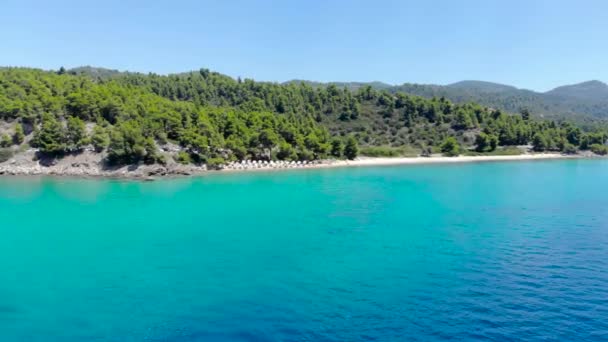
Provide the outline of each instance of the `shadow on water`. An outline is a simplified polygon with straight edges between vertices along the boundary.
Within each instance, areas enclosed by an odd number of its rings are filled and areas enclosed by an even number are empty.
[[[15,306],[8,304],[0,304],[0,315],[10,315],[19,313],[19,309]]]

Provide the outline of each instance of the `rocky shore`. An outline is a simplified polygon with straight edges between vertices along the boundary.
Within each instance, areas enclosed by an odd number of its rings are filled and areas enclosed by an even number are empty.
[[[81,177],[133,178],[138,179],[151,179],[155,177],[170,176],[186,176],[207,173],[209,169],[204,165],[184,165],[170,160],[166,165],[148,165],[142,164],[117,167],[108,166],[104,161],[104,155],[88,151],[75,155],[69,155],[57,160],[38,160],[33,149],[16,155],[0,164],[0,175],[16,175],[35,176],[39,175]],[[330,165],[332,161],[316,161],[312,162],[304,161],[267,161],[246,160],[238,162],[231,162],[214,169],[214,171],[241,171],[287,169],[316,167],[320,165]]]

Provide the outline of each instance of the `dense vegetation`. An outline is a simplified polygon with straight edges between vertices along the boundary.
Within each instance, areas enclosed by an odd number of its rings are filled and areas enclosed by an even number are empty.
[[[573,120],[579,124],[593,125],[602,120],[608,118],[608,85],[598,81],[590,81],[572,85],[559,87],[550,91],[542,93],[490,82],[474,81],[464,81],[444,86],[439,85],[417,84],[406,83],[401,85],[393,86],[378,82],[362,83],[358,82],[342,83],[335,83],[341,87],[356,90],[369,85],[378,90],[384,90],[393,93],[401,92],[421,96],[426,98],[443,97],[455,103],[463,103],[472,102],[509,112],[518,112],[523,108],[527,108],[538,117]],[[311,82],[307,83],[317,87],[326,86],[326,84]]]
[[[180,144],[183,150],[179,161],[214,163],[245,158],[270,159],[309,160],[326,156],[330,147],[330,136],[326,128],[320,125],[309,115],[288,114],[276,115],[263,107],[247,108],[222,104],[214,105],[197,101],[183,101],[162,97],[142,86],[131,85],[129,80],[95,80],[89,77],[27,69],[2,69],[0,73],[0,119],[13,123],[17,130],[24,128],[26,133],[33,135],[29,144],[40,149],[41,154],[56,156],[78,152],[90,144],[99,152],[106,150],[109,163],[122,164],[141,162],[153,163],[164,161],[156,145],[170,143]],[[87,132],[87,124],[93,124],[91,131]]]
[[[276,84],[236,79],[206,70],[167,76],[121,73],[88,68],[68,71],[61,69],[55,72],[21,68],[2,68],[0,72],[0,120],[13,128],[0,139],[2,146],[29,144],[46,156],[59,157],[69,153],[78,153],[88,148],[105,153],[110,164],[151,163],[164,163],[167,154],[160,151],[159,146],[178,146],[179,151],[171,157],[182,163],[221,164],[228,160],[256,159],[311,160],[329,157],[354,159],[361,150],[379,155],[396,151],[417,151],[423,154],[441,152],[447,155],[456,155],[468,149],[483,153],[490,153],[502,147],[532,144],[535,150],[572,152],[588,149],[601,153],[607,134],[601,130],[585,131],[569,123],[534,119],[527,110],[512,115],[471,103],[455,104],[443,98],[427,98],[375,89],[368,85],[352,90],[331,85],[321,87],[303,83]]]

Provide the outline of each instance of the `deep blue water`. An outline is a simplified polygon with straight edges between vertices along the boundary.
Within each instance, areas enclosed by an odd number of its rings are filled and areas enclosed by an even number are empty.
[[[450,340],[539,341],[608,341],[608,160],[571,160],[426,166],[384,167],[222,175],[147,183],[118,181],[39,178],[0,178],[0,342],[25,341],[429,341]]]

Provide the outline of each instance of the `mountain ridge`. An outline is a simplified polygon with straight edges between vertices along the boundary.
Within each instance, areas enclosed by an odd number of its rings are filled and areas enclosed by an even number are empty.
[[[554,92],[559,89],[566,88],[583,86],[588,87],[601,87],[608,90],[608,84],[600,80],[595,79],[557,86],[545,92],[532,90],[498,82],[469,79],[446,84],[426,83],[415,83],[405,82],[401,84],[392,84],[381,81],[330,81],[326,82],[301,79],[292,79],[281,82],[266,81],[269,83],[290,84],[288,83],[299,83],[303,82],[308,84],[327,85],[331,84],[338,85],[356,85],[360,86],[371,85],[380,88],[389,88],[398,87],[406,84],[413,85],[439,87],[464,88],[474,86],[485,85],[496,88],[525,91],[540,94],[548,94]],[[68,69],[65,71],[75,74],[80,74],[107,76],[122,74],[150,74],[149,72],[123,71],[115,69],[88,65],[84,65]],[[195,70],[176,73],[168,73],[167,76],[174,75],[186,74]],[[2,66],[1,68],[9,68],[9,66]],[[235,78],[227,75],[223,75],[228,77]],[[34,70],[40,68],[30,68]],[[158,74],[152,72],[151,74]]]
[[[323,83],[317,82],[307,83],[316,86],[326,86],[330,84],[355,90],[365,86],[370,86],[378,90],[385,90],[393,93],[402,92],[429,98],[436,97],[443,97],[457,103],[476,102],[486,106],[512,112],[517,112],[525,108],[538,116],[545,117],[589,120],[596,119],[608,119],[608,85],[598,80],[591,80],[557,87],[545,92],[539,92],[499,83],[474,80],[466,80],[444,85],[430,84],[404,83],[400,85],[390,85],[380,82],[329,82]],[[374,86],[381,83],[381,87]]]
[[[608,85],[605,83],[598,80],[592,80],[588,81],[567,85],[557,87],[545,93],[560,96],[566,96],[575,97],[583,99],[608,98]]]

